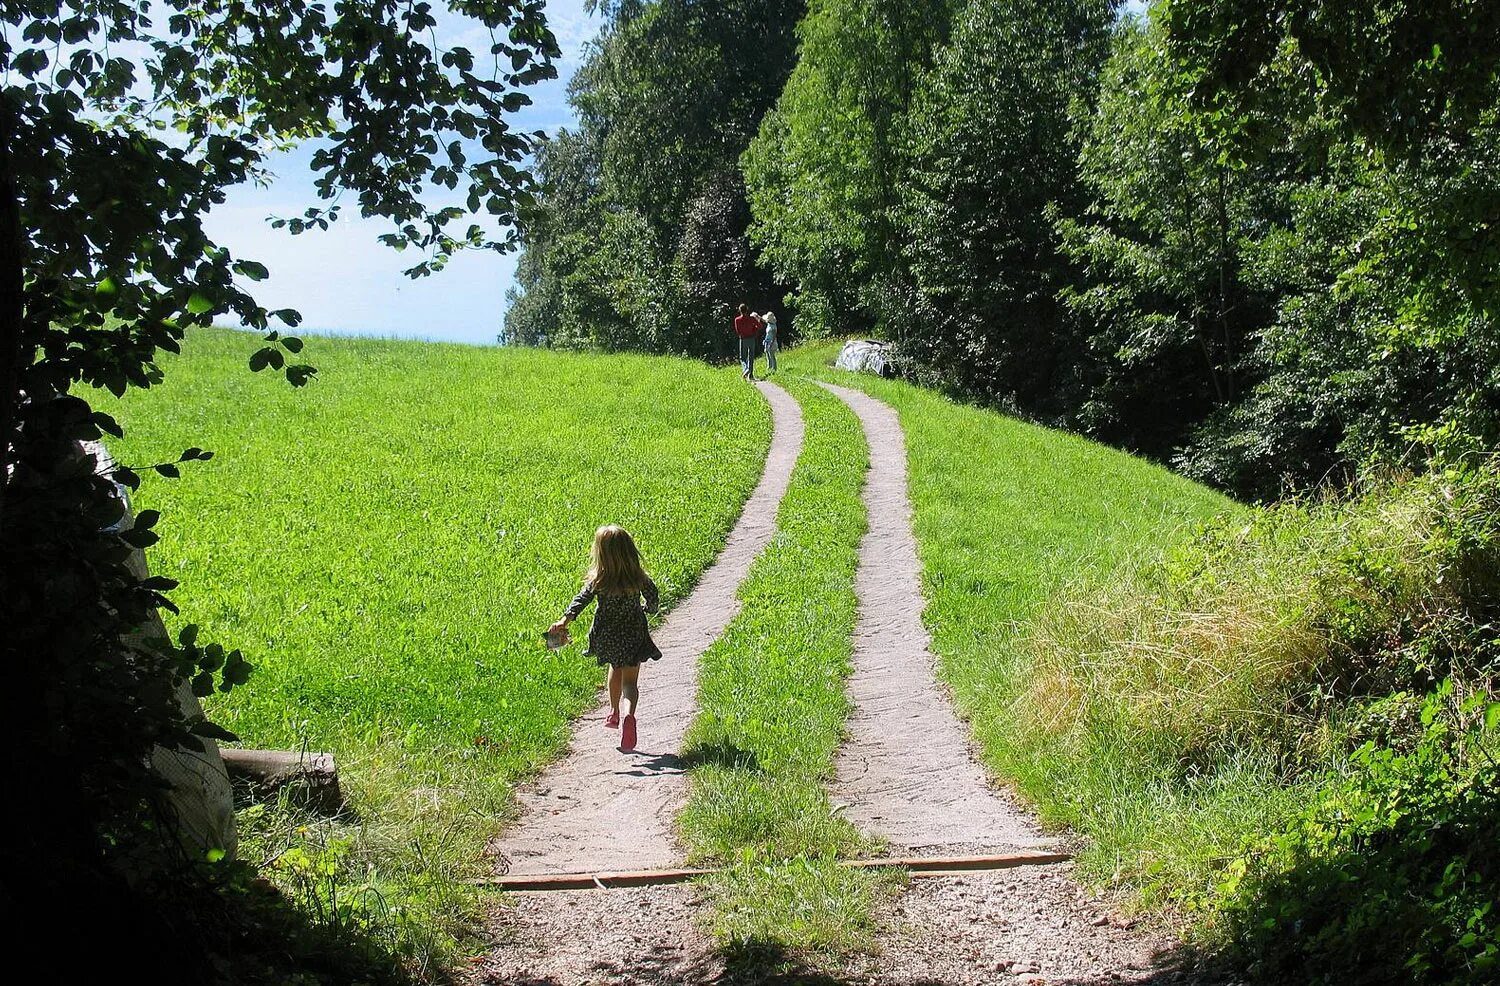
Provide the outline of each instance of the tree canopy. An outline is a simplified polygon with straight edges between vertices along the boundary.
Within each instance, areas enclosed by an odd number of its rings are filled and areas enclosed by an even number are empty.
[[[901,3],[813,0],[796,26],[796,51],[779,90],[756,77],[750,114],[726,113],[726,92],[673,68],[699,88],[620,88],[622,52],[663,51],[691,3],[621,3],[575,93],[584,125],[542,153],[547,208],[525,224],[523,273],[508,323],[517,342],[723,353],[690,340],[734,299],[783,293],[801,334],[877,334],[895,343],[910,374],[953,393],[1131,448],[1244,496],[1266,497],[1354,476],[1371,463],[1453,460],[1500,438],[1495,318],[1499,301],[1500,11],[1478,0],[1415,4],[1399,0],[1158,0],[1145,15],[1124,15],[1108,0],[909,0]],[[708,121],[723,118],[737,136],[758,113],[758,130],[736,159]],[[619,156],[631,143],[670,150],[671,161]],[[697,33],[677,30],[676,59],[698,50]],[[671,118],[695,121],[669,134],[635,122]],[[694,205],[673,167],[697,173]]]

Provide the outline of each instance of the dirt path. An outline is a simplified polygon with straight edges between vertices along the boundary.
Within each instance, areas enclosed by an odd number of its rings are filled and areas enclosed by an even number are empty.
[[[517,874],[661,869],[680,864],[684,855],[674,836],[673,820],[685,797],[684,765],[678,752],[695,711],[698,656],[720,635],[741,608],[736,593],[754,560],[774,535],[776,514],[801,450],[804,426],[798,404],[781,388],[765,382],[756,384],[772,405],[774,432],[764,472],[720,554],[689,595],[653,634],[664,656],[642,670],[639,746],[631,755],[618,752],[619,731],[602,728],[604,702],[577,721],[569,754],[519,794],[522,814],[515,826],[492,846],[501,870]],[[576,983],[614,981],[626,976],[645,980],[702,981],[708,946],[693,928],[694,890],[680,886],[625,891],[524,894],[494,912],[495,949],[476,972],[480,981],[499,983]]]
[[[824,384],[856,413],[862,423],[870,450],[870,465],[863,493],[869,514],[869,528],[861,543],[855,586],[859,607],[854,639],[853,672],[846,687],[854,708],[838,758],[833,796],[851,822],[888,840],[896,849],[936,855],[1020,848],[1052,848],[1055,844],[993,786],[971,753],[969,735],[936,680],[922,616],[924,602],[908,495],[905,440],[895,410],[861,392]]]
[[[920,564],[912,531],[904,436],[895,410],[860,391],[823,384],[851,407],[863,424],[872,459],[864,491],[870,527],[861,543],[855,587],[859,602],[849,694],[855,706],[838,760],[833,794],[850,820],[887,840],[901,853],[953,854],[1056,847],[1007,794],[996,789],[973,756],[968,734],[937,681],[922,614]],[[999,982],[1177,982],[1159,955],[1169,942],[1134,928],[1073,880],[1069,863],[959,876],[914,880],[909,890],[882,915],[882,953],[847,970],[847,980],[887,984],[973,984]]]

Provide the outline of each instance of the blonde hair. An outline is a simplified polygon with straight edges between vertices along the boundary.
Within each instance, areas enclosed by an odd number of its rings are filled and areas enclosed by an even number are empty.
[[[598,527],[591,548],[591,563],[587,578],[597,594],[626,594],[639,593],[645,588],[648,577],[641,565],[638,550],[630,534],[620,526],[612,524]]]

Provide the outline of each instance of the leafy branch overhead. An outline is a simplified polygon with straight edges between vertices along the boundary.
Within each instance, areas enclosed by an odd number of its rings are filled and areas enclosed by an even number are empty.
[[[1,839],[0,866],[25,883],[33,859],[106,857],[156,788],[148,767],[151,748],[230,738],[222,729],[182,712],[173,685],[188,681],[198,695],[244,682],[250,667],[240,652],[190,639],[144,641],[175,582],[140,570],[137,553],[155,541],[156,514],[148,509],[127,523],[119,486],[135,488],[144,469],[172,479],[181,465],[213,454],[193,446],[174,460],[141,467],[113,466],[83,444],[122,434],[117,421],[89,406],[89,387],[120,394],[160,382],[159,352],[178,353],[187,330],[227,317],[263,333],[248,365],[302,386],[316,371],[298,360],[303,341],[281,333],[302,321],[294,309],[265,307],[254,295],[268,268],[212,242],[204,218],[236,185],[265,178],[268,156],[306,142],[319,201],[285,226],[291,234],[327,227],[343,210],[391,222],[385,243],[421,251],[411,276],[436,272],[458,249],[509,249],[516,217],[533,202],[525,163],[540,135],[514,130],[506,118],[528,102],[524,87],[556,75],[557,44],[545,22],[542,0],[449,0],[448,9],[466,19],[464,37],[488,37],[476,50],[455,46],[425,0],[247,3],[236,0],[17,0],[0,7],[0,472],[0,551],[10,684],[2,710],[30,807],[16,815],[17,837]],[[450,229],[463,216],[481,213],[487,224]]]

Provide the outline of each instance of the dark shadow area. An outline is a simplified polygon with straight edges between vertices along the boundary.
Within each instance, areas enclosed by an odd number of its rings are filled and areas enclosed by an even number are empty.
[[[0,922],[13,937],[12,960],[15,969],[32,968],[34,981],[64,984],[132,982],[202,986],[337,986],[359,982],[373,986],[410,986],[416,982],[383,942],[353,927],[320,926],[242,863],[226,866],[209,878],[191,874],[150,885],[133,885],[110,875],[56,861],[47,887],[24,886],[11,879],[0,881]]]
[[[670,775],[684,773],[688,766],[686,760],[678,754],[669,752],[653,752],[638,749],[625,755],[633,759],[627,761],[627,767],[614,772],[621,775],[636,776]]]
[[[745,750],[731,743],[723,741],[697,745],[686,750],[683,757],[689,770],[702,765],[715,765],[728,769],[751,772],[761,772],[758,757],[753,751]]]

